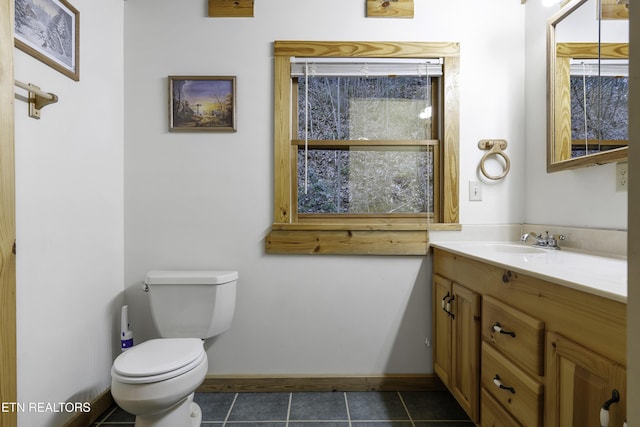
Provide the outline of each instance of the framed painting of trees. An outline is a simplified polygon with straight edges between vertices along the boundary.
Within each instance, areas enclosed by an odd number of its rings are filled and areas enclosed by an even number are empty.
[[[79,12],[68,2],[64,0],[15,0],[15,46],[25,52],[76,81],[79,81]]]
[[[169,76],[169,131],[204,132],[229,131],[236,132],[236,76]]]

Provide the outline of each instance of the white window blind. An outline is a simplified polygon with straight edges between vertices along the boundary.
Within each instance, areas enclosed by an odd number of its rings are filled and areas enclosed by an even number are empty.
[[[426,76],[434,77],[442,76],[442,58],[423,59],[397,58],[399,59],[379,58],[305,58],[291,57],[291,76],[298,77],[307,75],[314,76]]]
[[[624,77],[628,77],[629,73],[628,69],[629,65],[628,60],[602,60],[598,61],[597,59],[590,60],[584,59],[572,59],[570,62],[570,74],[576,76],[583,76],[581,75],[592,76]]]

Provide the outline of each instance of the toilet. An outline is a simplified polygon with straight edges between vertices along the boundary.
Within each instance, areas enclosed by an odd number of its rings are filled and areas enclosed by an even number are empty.
[[[152,319],[161,337],[147,341],[132,347],[116,358],[111,369],[112,382],[111,393],[116,403],[124,410],[136,416],[135,427],[196,427],[201,425],[202,415],[199,407],[193,400],[195,389],[203,382],[208,370],[208,361],[202,340],[217,336],[229,329],[234,314],[238,273],[234,271],[150,271],[145,278],[145,291],[149,298]]]

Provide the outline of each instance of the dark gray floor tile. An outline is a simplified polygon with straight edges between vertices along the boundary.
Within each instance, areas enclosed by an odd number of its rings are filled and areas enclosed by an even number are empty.
[[[381,422],[352,422],[352,427],[413,427],[413,424],[409,421],[385,421]]]
[[[114,411],[109,410],[106,417],[101,421],[106,422],[114,423],[116,422],[120,423],[127,422],[133,423],[135,420],[135,416],[116,406]]]
[[[449,392],[445,391],[430,391],[426,392],[402,392],[401,394],[404,401],[411,416],[414,421],[438,421],[442,420],[453,421],[467,421],[469,418],[464,411]],[[426,424],[431,426],[432,424]]]
[[[95,422],[96,424],[105,420],[117,407],[118,406],[114,405],[108,409],[101,414],[97,417]]]
[[[462,421],[458,422],[440,422],[437,421],[433,422],[414,422],[415,427],[475,427],[474,423],[470,421],[466,422]]]
[[[200,406],[202,413],[202,421],[225,421],[235,397],[235,393],[196,393],[193,400]]]
[[[239,393],[234,404],[228,421],[286,421],[289,403],[289,393]]]
[[[347,421],[343,422],[337,421],[305,421],[303,422],[289,422],[288,426],[291,427],[349,427],[349,423]]]
[[[397,421],[409,419],[408,415],[397,392],[348,392],[347,395],[350,417],[352,421],[357,420],[393,420]]]
[[[105,422],[98,424],[94,424],[94,426],[98,426],[103,427],[101,426],[110,427],[116,427],[114,426],[123,427],[134,427],[136,423],[132,422],[131,423],[125,422]]]
[[[135,427],[135,423],[133,422],[129,423],[125,422],[104,422],[106,423],[95,424],[91,425],[94,427],[98,426],[103,427],[101,426],[108,427],[116,427],[114,426],[123,427]]]
[[[353,427],[410,427],[409,417],[402,402],[403,401],[416,427],[474,427],[462,409],[447,391],[430,391],[426,392],[401,392],[402,400],[397,392],[346,392],[350,414],[346,414],[345,393],[339,392],[301,392],[291,394],[290,420],[289,427],[350,427],[347,418],[351,417]],[[228,427],[284,427],[286,423],[290,397],[290,393],[238,393],[235,404],[236,393],[196,393],[195,400],[200,406],[203,414],[203,426],[220,427],[229,415]],[[99,417],[94,425],[132,427],[135,419],[134,415],[114,406]]]
[[[224,425],[227,427],[286,427],[286,422],[245,422],[229,423],[229,422]],[[207,426],[205,424],[203,427]]]
[[[291,406],[289,419],[294,421],[321,420],[348,420],[344,393],[340,392],[298,392],[292,394]]]

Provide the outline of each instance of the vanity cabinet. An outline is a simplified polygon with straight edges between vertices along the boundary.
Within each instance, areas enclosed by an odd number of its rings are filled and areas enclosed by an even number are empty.
[[[573,288],[439,248],[434,248],[433,287],[434,348],[434,370],[476,424],[485,427],[541,426],[548,427],[600,427],[600,408],[612,395],[614,388],[620,394],[620,401],[609,406],[610,427],[622,427],[625,417],[626,367],[626,303]],[[469,307],[460,313],[461,306]]]
[[[476,293],[461,285],[435,274],[434,279],[434,326],[436,330],[435,337],[434,369],[463,408],[476,423],[479,419],[479,406],[480,316],[480,296]]]

